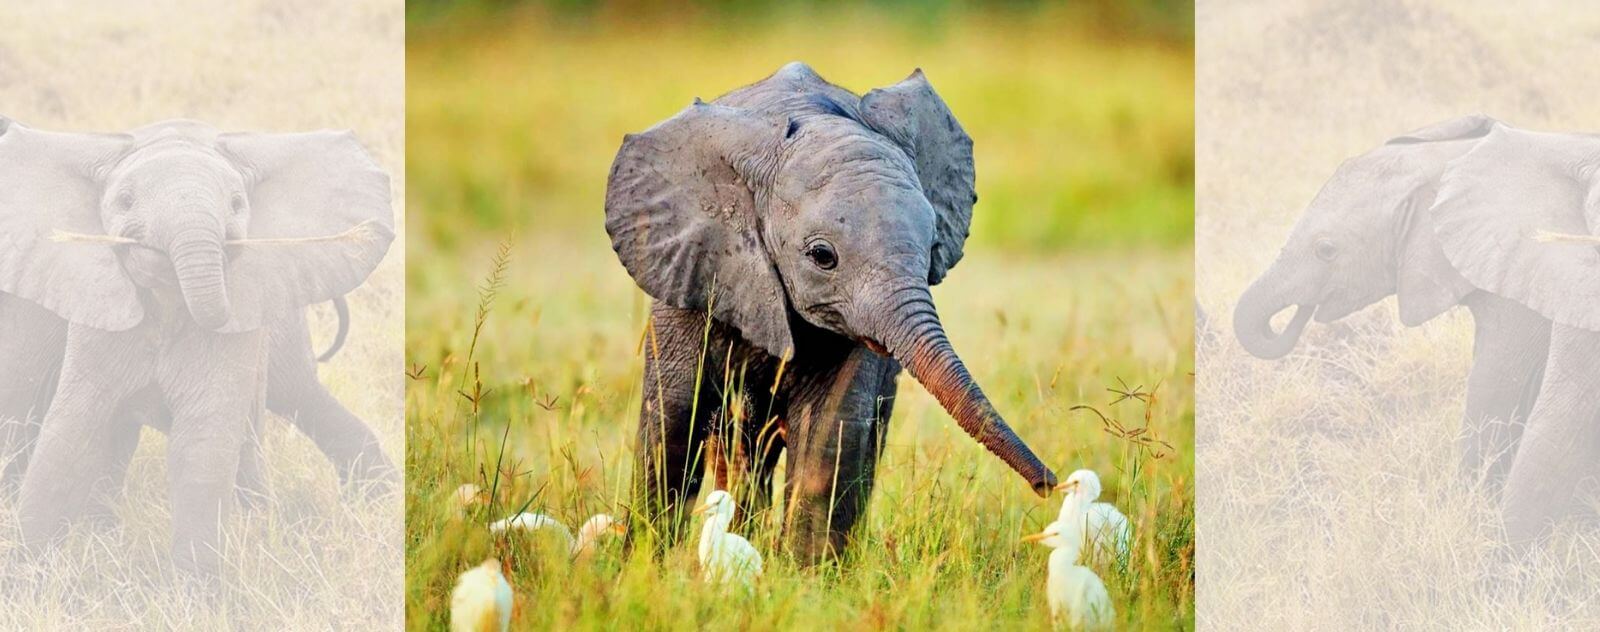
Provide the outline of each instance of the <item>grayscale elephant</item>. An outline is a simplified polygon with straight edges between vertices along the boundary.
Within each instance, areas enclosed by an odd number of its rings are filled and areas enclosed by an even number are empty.
[[[807,565],[842,550],[869,497],[902,365],[932,393],[963,429],[1013,469],[1042,497],[1057,480],[997,412],[949,344],[929,292],[961,258],[976,195],[971,140],[919,70],[898,84],[859,96],[824,80],[805,64],[791,63],[769,77],[704,104],[699,101],[646,131],[626,136],[610,171],[605,207],[607,230],[623,267],[653,300],[643,376],[643,398],[635,463],[635,510],[671,542],[681,534],[684,502],[698,494],[707,435],[714,432],[732,455],[740,507],[748,512],[768,507],[776,460],[787,451],[784,545]],[[714,410],[734,421],[713,431]]]
[[[333,465],[345,486],[374,497],[400,488],[400,474],[385,454],[371,428],[338,402],[317,379],[316,363],[330,360],[342,347],[348,333],[350,315],[342,296],[332,302],[339,317],[335,339],[323,353],[315,357],[304,312],[291,310],[285,317],[271,319],[266,409],[286,419],[312,440]],[[14,492],[22,477],[41,424],[53,395],[65,351],[66,321],[55,314],[15,296],[0,293],[0,357],[9,361],[0,365],[0,492]],[[266,493],[258,442],[248,442],[241,458],[239,486],[245,499]],[[170,428],[170,416],[158,405],[147,411],[124,411],[129,419],[164,431]],[[120,460],[108,469],[112,474],[107,482],[112,491],[120,489],[120,475],[127,463]],[[109,497],[98,496],[90,501],[104,514]]]
[[[1472,116],[1441,123],[1392,140],[1341,165],[1307,208],[1275,263],[1242,294],[1234,313],[1234,332],[1245,350],[1261,358],[1280,358],[1293,348],[1309,319],[1330,323],[1393,293],[1404,325],[1417,326],[1459,304],[1469,308],[1475,324],[1475,341],[1459,444],[1464,474],[1487,473],[1491,491],[1498,491],[1508,540],[1529,543],[1552,521],[1571,514],[1579,483],[1600,471],[1600,397],[1600,302],[1600,254],[1592,244],[1538,239],[1543,231],[1589,236],[1600,224],[1594,176],[1600,164],[1600,138],[1517,130],[1486,117]],[[1275,331],[1270,319],[1292,306],[1296,311],[1282,331]]]
[[[342,296],[363,283],[394,240],[389,179],[350,133],[323,132],[284,134],[222,133],[201,123],[173,120],[122,134],[46,133],[0,118],[0,290],[64,319],[60,368],[18,494],[18,512],[23,540],[33,549],[56,539],[70,520],[82,516],[97,492],[119,479],[140,423],[168,424],[168,471],[173,520],[172,556],[179,567],[213,574],[220,565],[219,530],[242,468],[248,479],[259,465],[240,460],[267,404],[275,319],[289,338],[300,334],[305,306]],[[310,344],[286,339],[284,349],[308,348]]]

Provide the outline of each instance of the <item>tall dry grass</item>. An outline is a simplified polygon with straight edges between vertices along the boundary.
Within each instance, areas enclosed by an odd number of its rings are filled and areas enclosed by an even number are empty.
[[[1197,292],[1214,328],[1201,332],[1197,363],[1200,621],[1215,628],[1378,628],[1535,629],[1592,627],[1599,620],[1600,535],[1568,530],[1527,559],[1514,560],[1500,543],[1496,504],[1458,477],[1455,447],[1472,344],[1471,318],[1460,309],[1414,330],[1401,327],[1390,299],[1332,325],[1311,325],[1295,354],[1272,363],[1246,355],[1227,329],[1235,299],[1272,260],[1296,218],[1339,163],[1406,131],[1462,115],[1481,112],[1527,128],[1584,132],[1594,130],[1600,105],[1593,97],[1600,69],[1579,61],[1600,50],[1600,17],[1567,3],[1433,3],[1408,0],[1369,2],[1302,0],[1285,3],[1205,2],[1197,10]]]
[[[133,5],[105,0],[60,3],[13,3],[0,12],[0,113],[33,127],[65,131],[120,131],[171,118],[197,118],[226,130],[295,131],[323,128],[352,129],[392,176],[397,217],[403,217],[403,5],[390,0],[215,3],[163,0]],[[313,445],[285,423],[270,423],[265,441],[272,498],[265,511],[235,516],[223,529],[230,553],[218,591],[211,593],[173,570],[168,553],[170,539],[164,437],[147,429],[129,471],[126,489],[114,508],[119,523],[109,527],[77,526],[57,550],[36,559],[19,550],[14,503],[0,499],[0,629],[381,629],[401,626],[402,516],[398,496],[369,502],[342,499],[336,474]],[[375,428],[386,452],[398,461],[403,452],[401,351],[404,246],[402,238],[366,284],[351,294],[352,330],[345,349],[321,370],[321,378],[338,399]],[[333,311],[321,306],[313,312],[313,336],[320,347],[332,340]]]

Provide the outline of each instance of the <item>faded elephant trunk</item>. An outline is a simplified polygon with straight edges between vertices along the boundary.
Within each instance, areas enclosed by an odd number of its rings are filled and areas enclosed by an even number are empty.
[[[184,300],[191,315],[202,328],[214,330],[223,327],[230,319],[230,307],[226,289],[225,272],[225,257],[220,236],[213,232],[201,230],[190,230],[179,234],[172,242],[169,251]]]
[[[961,428],[1025,479],[1036,493],[1043,497],[1048,496],[1056,483],[1055,476],[1008,426],[973,379],[948,340],[926,287],[913,287],[900,292],[893,298],[898,305],[882,338],[891,354],[935,397]]]
[[[1234,312],[1233,324],[1235,335],[1243,347],[1254,356],[1264,359],[1276,359],[1287,355],[1295,346],[1306,325],[1316,310],[1314,306],[1298,304],[1286,297],[1279,271],[1280,264],[1276,264],[1252,284],[1240,298]],[[1290,322],[1281,333],[1273,331],[1271,318],[1292,304],[1297,308]]]

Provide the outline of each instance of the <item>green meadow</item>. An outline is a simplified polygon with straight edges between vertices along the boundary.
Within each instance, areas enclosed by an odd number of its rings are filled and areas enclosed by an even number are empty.
[[[873,501],[844,560],[803,570],[774,546],[782,502],[743,533],[766,555],[766,573],[753,594],[716,592],[700,583],[692,541],[657,557],[612,541],[576,565],[557,544],[535,537],[492,538],[486,524],[525,508],[553,516],[573,527],[599,511],[627,518],[648,301],[616,260],[602,225],[605,176],[623,134],[643,130],[701,97],[708,100],[798,59],[856,93],[898,81],[921,66],[975,141],[979,198],[966,257],[934,294],[952,341],[1004,416],[1060,476],[1086,466],[1101,474],[1105,493],[1135,524],[1129,563],[1096,560],[1124,628],[1194,627],[1193,417],[1193,43],[1189,35],[1084,9],[1013,8],[992,13],[952,8],[912,20],[891,5],[849,10],[808,5],[804,9],[725,14],[709,9],[639,15],[618,9],[417,9],[408,30],[407,123],[407,621],[413,629],[441,629],[448,620],[449,592],[457,574],[491,555],[503,560],[516,595],[515,629],[903,629],[1040,628],[1050,619],[1043,595],[1047,549],[1018,541],[1054,519],[1061,498],[1039,500],[1016,476],[964,434],[914,379],[903,378]],[[457,486],[470,482],[493,490],[490,506],[462,511],[452,498]]]

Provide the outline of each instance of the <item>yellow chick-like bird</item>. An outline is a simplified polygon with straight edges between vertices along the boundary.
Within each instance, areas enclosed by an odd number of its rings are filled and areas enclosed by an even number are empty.
[[[513,606],[513,593],[501,570],[499,560],[490,557],[479,565],[468,570],[460,575],[451,594],[450,627],[451,632],[505,632],[509,629]]]
[[[715,490],[708,496],[705,504],[694,510],[694,514],[709,513],[702,530],[698,551],[703,579],[709,582],[721,584],[735,583],[750,586],[762,573],[762,556],[744,537],[727,532],[735,512],[735,504],[731,494],[722,490]]]

